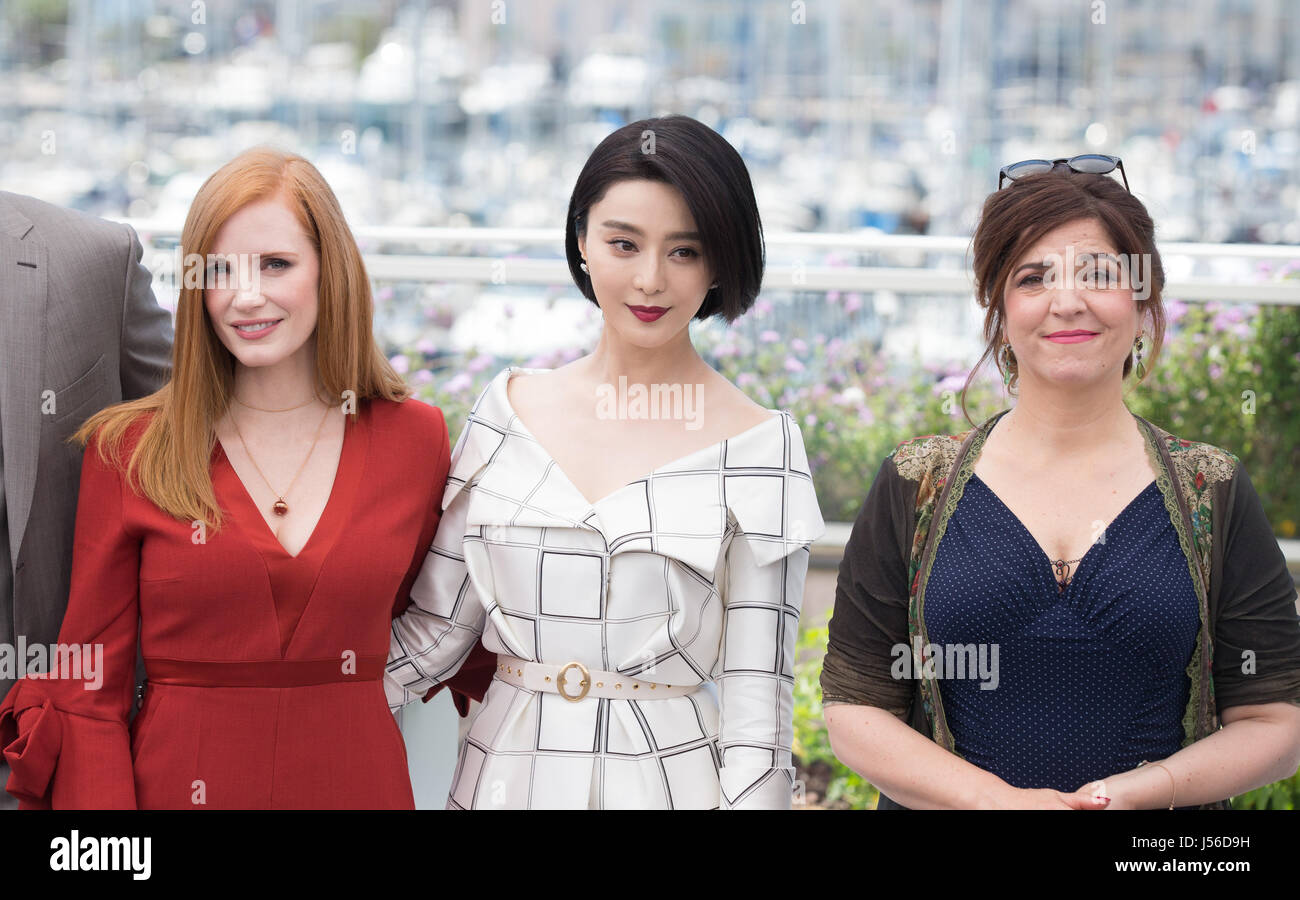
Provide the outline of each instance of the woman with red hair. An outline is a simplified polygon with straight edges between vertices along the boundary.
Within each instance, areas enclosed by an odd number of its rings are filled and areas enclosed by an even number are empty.
[[[385,702],[382,680],[392,616],[401,611],[437,526],[450,454],[442,411],[418,401],[386,361],[372,337],[372,295],[363,262],[334,195],[317,170],[301,156],[254,148],[225,165],[201,186],[183,228],[185,275],[177,309],[172,378],[158,393],[104,410],[87,421],[74,438],[85,444],[70,597],[58,645],[78,649],[90,672],[52,671],[18,681],[0,706],[0,748],[14,771],[6,787],[27,808],[413,808],[404,744]],[[129,726],[138,637],[148,677],[139,714]],[[481,697],[469,669],[457,687]]]

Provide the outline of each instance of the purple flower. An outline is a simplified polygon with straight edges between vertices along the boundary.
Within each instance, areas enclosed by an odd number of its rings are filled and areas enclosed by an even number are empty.
[[[945,377],[935,385],[934,390],[935,395],[941,396],[945,393],[950,391],[955,394],[960,392],[965,383],[965,376],[953,374]]]
[[[396,372],[401,375],[405,375],[409,370],[410,365],[409,361],[405,355],[399,354],[388,360]]]
[[[1222,377],[1223,371],[1222,367],[1216,364],[1212,364],[1209,368],[1209,374],[1212,379],[1217,380]]]
[[[446,393],[453,395],[459,394],[469,389],[472,385],[472,378],[468,373],[462,372],[455,376],[443,385],[442,390]]]
[[[787,356],[784,365],[785,370],[792,373],[804,371],[804,366],[799,360],[792,356]]]
[[[486,354],[478,354],[467,364],[467,371],[474,374],[480,373],[489,367],[493,360],[493,356]]]
[[[416,345],[415,349],[423,355],[428,356],[435,354],[438,349],[437,344],[431,339],[426,337],[419,340]]]
[[[860,309],[863,305],[860,295],[856,293],[848,293],[844,306],[845,313],[851,313]]]
[[[805,418],[805,426],[810,428],[815,427],[818,421],[818,417],[814,414],[808,414]]]
[[[1184,317],[1189,309],[1188,304],[1178,299],[1171,299],[1166,304],[1166,311],[1167,319],[1170,324],[1176,323]]]
[[[753,309],[756,317],[763,318],[773,311],[773,306],[771,302],[760,298],[754,304]]]
[[[794,352],[801,355],[808,353],[808,346],[806,342],[798,338],[796,338],[791,341],[791,347]]]
[[[743,372],[738,375],[736,379],[737,386],[744,387],[756,384],[758,379],[755,374],[748,372]]]
[[[416,384],[420,384],[420,385],[432,383],[434,379],[433,374],[427,369],[419,369],[411,379]]]
[[[780,340],[780,336],[776,331],[770,330],[765,330],[759,334],[759,341],[763,343],[774,343]]]

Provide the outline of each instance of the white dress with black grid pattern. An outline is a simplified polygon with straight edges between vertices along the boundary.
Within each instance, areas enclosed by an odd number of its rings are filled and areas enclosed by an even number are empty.
[[[496,376],[476,402],[454,450],[438,533],[412,589],[412,606],[395,622],[385,684],[391,708],[397,709],[455,673],[480,636],[489,651],[547,664],[582,663],[587,666],[672,685],[716,684],[684,696],[649,700],[588,698],[575,702],[494,679],[461,749],[447,807],[451,808],[789,808],[794,778],[791,762],[794,648],[810,543],[825,531],[799,429],[788,413],[773,411],[769,421],[660,467],[591,505],[512,412],[506,382],[514,368]]]

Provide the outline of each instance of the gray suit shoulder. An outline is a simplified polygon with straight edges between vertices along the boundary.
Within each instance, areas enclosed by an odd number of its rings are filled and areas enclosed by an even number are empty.
[[[41,242],[47,244],[56,243],[61,239],[68,239],[126,246],[129,242],[127,227],[120,223],[114,222],[77,210],[61,207],[30,196],[0,191],[0,200],[6,202],[32,222],[35,234]]]

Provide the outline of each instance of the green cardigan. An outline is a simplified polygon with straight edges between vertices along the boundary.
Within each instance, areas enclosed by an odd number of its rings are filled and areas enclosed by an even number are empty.
[[[1158,486],[1184,552],[1198,600],[1201,626],[1187,673],[1191,687],[1183,721],[1185,747],[1219,729],[1218,710],[1237,705],[1286,701],[1300,703],[1300,618],[1297,614],[1295,586],[1251,482],[1235,455],[1208,444],[1181,440],[1138,416]],[[958,753],[944,715],[942,694],[934,678],[896,678],[890,675],[897,645],[928,645],[924,614],[926,586],[940,540],[972,474],[989,431],[1005,411],[964,434],[924,436],[900,444],[883,463],[854,526],[841,563],[821,682],[824,702],[875,706],[887,709],[953,753]],[[881,808],[898,806],[882,795]],[[1228,808],[1227,800],[1206,807]]]

